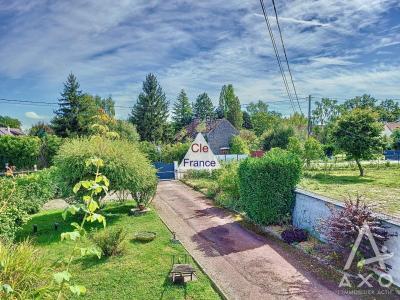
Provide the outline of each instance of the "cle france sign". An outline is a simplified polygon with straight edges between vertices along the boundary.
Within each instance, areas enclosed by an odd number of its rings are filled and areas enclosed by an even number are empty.
[[[179,167],[179,171],[190,170],[204,170],[204,169],[208,170],[220,168],[220,164],[215,156],[212,152],[208,144],[201,133],[198,133],[181,163]]]

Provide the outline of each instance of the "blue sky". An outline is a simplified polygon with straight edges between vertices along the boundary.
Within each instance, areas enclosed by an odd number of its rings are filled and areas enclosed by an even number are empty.
[[[223,84],[232,83],[243,104],[260,99],[267,101],[286,100],[284,88],[258,0],[204,0],[200,1],[136,0],[109,1],[105,0],[62,0],[56,1],[34,0],[0,0],[0,98],[56,102],[68,73],[72,72],[77,76],[83,91],[104,96],[112,95],[119,106],[131,106],[135,103],[145,76],[149,71],[156,74],[170,102],[174,101],[181,88],[185,89],[192,100],[205,90],[217,104],[220,89]],[[398,0],[277,0],[277,5],[287,51],[298,93],[303,97],[309,94],[344,99],[367,92],[378,98],[400,98],[400,4]],[[56,107],[17,105],[0,102],[0,113],[20,118],[26,127],[40,120],[49,121]],[[290,102],[272,103],[270,108],[286,113],[290,112]],[[275,33],[278,38],[270,0],[265,0]],[[120,108],[116,111],[119,118],[126,118],[130,110]]]

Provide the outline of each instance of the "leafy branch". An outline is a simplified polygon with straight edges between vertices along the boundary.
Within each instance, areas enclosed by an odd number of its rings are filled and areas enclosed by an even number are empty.
[[[95,176],[93,180],[84,180],[79,182],[74,186],[73,191],[76,195],[81,190],[86,191],[82,198],[84,204],[79,206],[73,205],[64,211],[63,216],[64,220],[66,219],[68,212],[74,215],[79,212],[83,212],[84,216],[80,224],[76,222],[72,222],[71,225],[75,229],[71,232],[65,232],[61,234],[61,240],[70,240],[74,242],[74,245],[66,264],[65,270],[54,274],[53,277],[55,281],[59,286],[57,300],[63,299],[64,290],[67,288],[75,295],[79,296],[86,293],[86,287],[79,285],[70,285],[71,274],[69,273],[70,266],[76,255],[77,250],[79,250],[81,257],[89,255],[96,255],[100,260],[101,256],[101,251],[97,248],[93,246],[84,248],[78,246],[79,240],[86,235],[86,231],[84,227],[87,222],[93,223],[98,222],[106,226],[106,221],[105,217],[97,212],[99,208],[98,201],[103,193],[108,193],[109,181],[105,176],[100,173],[100,168],[104,166],[104,162],[98,158],[92,158],[86,161],[86,167],[95,166],[96,170]]]

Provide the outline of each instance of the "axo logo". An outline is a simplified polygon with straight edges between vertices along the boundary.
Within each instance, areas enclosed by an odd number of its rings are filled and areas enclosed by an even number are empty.
[[[393,257],[393,253],[388,253],[387,249],[384,245],[381,250],[379,248],[368,225],[365,222],[361,228],[360,228],[358,236],[353,247],[345,265],[344,271],[349,270],[354,260],[355,256],[364,236],[368,238],[374,252],[375,256],[367,259],[364,259],[358,262],[358,265],[367,265],[375,263],[378,263],[380,270],[386,270],[386,266],[384,261]],[[390,287],[393,283],[393,279],[390,275],[385,273],[380,273],[378,281],[381,287],[386,288]],[[357,285],[358,288],[365,287],[373,287],[369,281],[372,277],[374,273],[371,273],[366,276],[362,274],[356,274],[361,281]],[[349,278],[345,272],[339,284],[339,287],[353,287]]]

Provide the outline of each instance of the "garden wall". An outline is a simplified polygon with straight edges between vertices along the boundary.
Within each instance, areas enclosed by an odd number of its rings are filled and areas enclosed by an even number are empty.
[[[321,232],[319,225],[321,219],[325,219],[329,217],[331,213],[330,208],[339,209],[343,209],[343,204],[329,198],[306,191],[298,189],[296,191],[296,199],[293,214],[293,225],[299,228],[306,229],[315,237],[323,241],[325,240],[324,236]],[[390,252],[394,253],[394,256],[386,262],[393,267],[389,272],[398,287],[400,283],[400,222],[384,215],[376,214],[390,227],[388,231],[397,232],[399,236],[390,238],[386,245]]]

